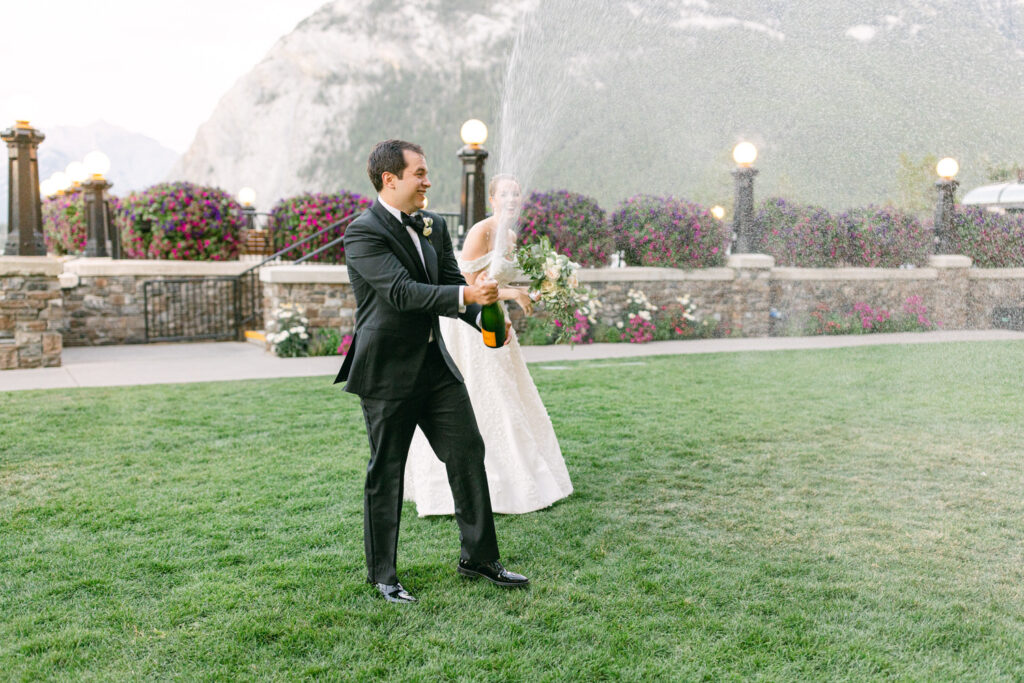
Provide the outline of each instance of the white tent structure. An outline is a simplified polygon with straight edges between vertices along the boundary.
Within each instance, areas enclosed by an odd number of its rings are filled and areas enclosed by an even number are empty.
[[[980,206],[999,213],[1012,212],[1024,212],[1024,182],[1014,182],[1012,183],[1002,183],[982,186],[971,190],[962,199],[961,204]]]

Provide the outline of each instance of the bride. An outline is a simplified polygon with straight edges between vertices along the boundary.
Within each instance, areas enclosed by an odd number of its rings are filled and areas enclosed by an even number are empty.
[[[501,513],[523,513],[545,508],[572,493],[573,489],[550,419],[529,373],[513,329],[509,344],[495,350],[484,345],[479,332],[457,320],[441,317],[440,328],[447,348],[463,375],[486,448],[485,465],[493,512]],[[505,240],[496,240],[500,222],[502,230],[518,216],[521,204],[519,183],[512,176],[498,175],[490,182],[489,193],[494,214],[474,225],[467,235],[459,264],[469,285],[485,271],[498,281],[500,300],[515,300],[529,315],[532,303],[525,289],[509,286],[518,274],[513,260],[507,258],[515,244],[514,232]],[[417,428],[405,469],[404,498],[416,504],[419,516],[454,514],[454,504],[444,465],[434,454],[421,431]],[[495,251],[495,241],[505,242],[510,248],[500,258]]]

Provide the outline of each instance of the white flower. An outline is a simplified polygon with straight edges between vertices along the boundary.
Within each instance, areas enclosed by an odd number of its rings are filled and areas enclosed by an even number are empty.
[[[541,292],[544,294],[550,294],[555,291],[556,287],[555,283],[549,279],[545,279],[541,286]]]
[[[579,282],[575,274],[569,276],[568,281],[569,286],[575,289],[575,288],[579,287]]]
[[[622,321],[618,321],[616,324],[616,327],[620,329],[621,329],[624,327],[624,323]]]
[[[293,328],[292,332],[301,334],[306,332],[306,327],[301,325],[294,328]]]
[[[299,335],[301,340],[307,340],[309,337],[310,336],[306,333],[304,332]]]
[[[553,264],[545,269],[545,277],[549,280],[554,281],[558,279],[561,273],[561,267],[556,264]]]
[[[424,237],[429,237],[432,233],[432,227],[433,219],[430,217],[424,217],[423,220],[424,224],[424,228],[422,232]]]
[[[695,320],[695,317],[689,313],[685,313],[683,316],[686,320],[693,321]]]
[[[282,330],[278,335],[278,340],[283,341],[289,337],[290,335],[290,331],[288,330]]]
[[[639,313],[639,317],[646,321],[650,321],[651,317],[651,316],[650,312],[646,311],[640,311]]]

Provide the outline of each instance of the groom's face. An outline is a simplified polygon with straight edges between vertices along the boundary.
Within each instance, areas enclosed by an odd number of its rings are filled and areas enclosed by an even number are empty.
[[[424,156],[409,150],[403,150],[406,166],[400,178],[391,174],[389,187],[393,201],[392,205],[409,215],[425,207],[426,203],[426,192],[431,186],[428,176],[428,169]]]

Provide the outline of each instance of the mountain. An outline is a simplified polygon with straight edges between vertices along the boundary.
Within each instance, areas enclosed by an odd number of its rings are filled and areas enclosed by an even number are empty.
[[[122,195],[132,190],[143,188],[163,180],[179,155],[153,139],[104,122],[99,121],[87,126],[72,126],[48,128],[42,131],[46,136],[38,151],[40,181],[47,179],[55,172],[62,171],[73,161],[81,161],[85,155],[94,150],[101,150],[111,159],[111,166],[107,178],[114,184],[110,191],[116,195]],[[7,207],[8,183],[5,169],[0,184],[0,207]],[[0,222],[6,222],[6,212]]]
[[[459,192],[458,131],[465,118],[481,118],[491,125],[489,174],[501,168],[522,174],[529,189],[566,188],[594,195],[610,210],[618,200],[638,192],[661,193],[729,205],[732,197],[730,149],[743,138],[759,146],[757,195],[778,194],[835,208],[894,200],[908,192],[900,185],[901,167],[936,155],[958,158],[964,187],[982,183],[988,164],[1024,161],[1024,131],[1018,121],[1024,102],[1024,4],[1018,0],[761,0],[639,0],[595,6],[581,0],[425,0],[421,2],[336,0],[321,7],[286,36],[223,97],[169,177],[216,184],[234,192],[246,184],[256,188],[261,208],[295,192],[346,189],[372,193],[365,171],[366,153],[377,140],[399,136],[422,143],[432,168],[434,209],[455,209]],[[912,191],[930,193],[930,182],[919,181]]]

